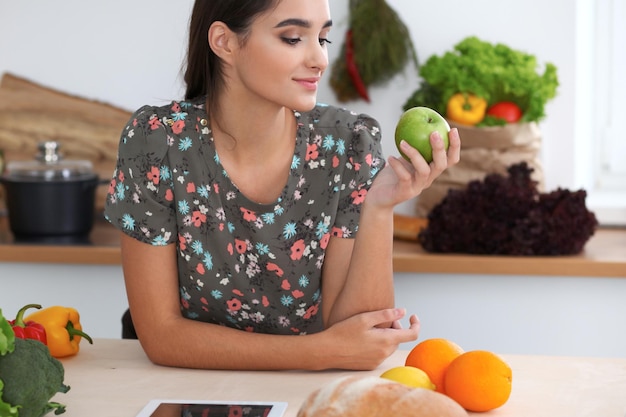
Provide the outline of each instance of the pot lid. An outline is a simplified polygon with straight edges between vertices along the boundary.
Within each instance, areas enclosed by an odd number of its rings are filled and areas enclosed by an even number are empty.
[[[8,162],[6,168],[6,177],[15,179],[53,181],[54,180],[73,180],[90,177],[94,177],[93,166],[89,160],[83,160],[63,159],[60,149],[60,143],[53,141],[45,141],[38,144],[38,153],[34,160],[26,161],[16,161]]]

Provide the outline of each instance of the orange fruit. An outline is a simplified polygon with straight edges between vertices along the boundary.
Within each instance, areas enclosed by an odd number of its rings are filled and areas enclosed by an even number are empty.
[[[444,385],[445,393],[468,411],[481,412],[488,411],[499,407],[506,403],[510,395],[512,387],[512,371],[509,365],[499,356],[492,352],[481,350],[467,352],[459,356],[450,363],[445,376]]]
[[[455,343],[443,338],[433,338],[427,339],[421,342],[414,347],[407,356],[405,363],[406,366],[412,366],[423,370],[429,377],[432,382],[435,386],[437,392],[444,393],[444,376],[449,365],[453,360],[465,351]]]

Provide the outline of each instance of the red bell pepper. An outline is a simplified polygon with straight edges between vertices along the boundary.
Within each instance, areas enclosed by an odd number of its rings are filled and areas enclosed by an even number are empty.
[[[28,309],[33,308],[41,309],[42,306],[38,304],[28,304],[21,308],[18,312],[15,319],[9,322],[16,337],[22,339],[33,339],[42,342],[43,344],[47,344],[47,335],[44,326],[34,321],[23,321],[24,314]]]
[[[354,87],[361,98],[370,103],[369,93],[368,95],[367,87],[362,78],[360,74],[356,63],[355,56],[353,39],[352,30],[348,30],[346,33],[346,50],[345,54],[347,69],[349,75]]]

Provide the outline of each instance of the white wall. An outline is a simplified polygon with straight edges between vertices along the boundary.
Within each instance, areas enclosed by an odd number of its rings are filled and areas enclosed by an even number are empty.
[[[128,305],[121,266],[105,266],[22,263],[0,263],[0,308],[7,319],[13,319],[20,308],[27,304],[40,304],[44,307],[59,305],[76,308],[79,313],[83,330],[92,337],[121,338],[121,318]],[[36,309],[28,310],[26,314],[32,313]]]
[[[488,275],[412,274],[402,273],[395,276],[396,292],[396,304],[419,316],[421,323],[420,340],[436,337],[447,338],[456,342],[466,350],[483,349],[503,353],[576,356],[626,357],[626,305],[623,301],[623,296],[626,292],[626,279],[618,278],[552,277]],[[405,349],[412,344],[404,344]]]
[[[180,70],[185,51],[186,28],[192,0],[145,0],[94,2],[75,0],[48,1],[44,0],[15,1],[0,0],[0,73],[7,71],[71,93],[104,101],[132,110],[146,103],[158,103],[181,97]],[[431,2],[426,6],[422,1],[388,0],[410,29],[419,58],[424,62],[430,55],[444,53],[466,36],[475,35],[492,42],[503,42],[514,48],[535,54],[541,63],[551,62],[558,66],[561,85],[557,97],[547,105],[548,117],[541,126],[543,132],[546,184],[549,189],[574,186],[574,146],[576,114],[576,103],[580,100],[575,90],[577,71],[575,35],[578,0],[530,0],[523,2],[512,0],[446,0]],[[348,107],[371,114],[382,123],[386,154],[396,153],[393,138],[393,131],[403,105],[419,83],[414,68],[407,68],[406,74],[396,77],[387,85],[371,91],[372,103],[359,102],[345,103]],[[335,42],[330,47],[331,61],[337,56],[346,26],[348,0],[331,0],[331,10],[335,24],[331,38]],[[326,83],[320,90],[319,100],[337,104],[332,91]],[[413,201],[400,207],[398,211],[411,213],[413,205]]]

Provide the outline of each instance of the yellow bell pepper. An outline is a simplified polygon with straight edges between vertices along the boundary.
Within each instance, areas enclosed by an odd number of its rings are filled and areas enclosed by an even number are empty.
[[[457,93],[452,95],[447,104],[446,117],[453,122],[472,126],[477,124],[484,119],[487,108],[487,101],[484,99],[473,94],[467,93]]]
[[[79,314],[77,310],[70,307],[56,306],[52,306],[36,311],[23,320],[32,321],[40,324],[46,329],[47,343],[51,355],[56,358],[60,358],[74,355],[78,353],[80,340],[84,337],[89,343],[93,343],[92,338],[82,331],[82,327],[79,321]]]

